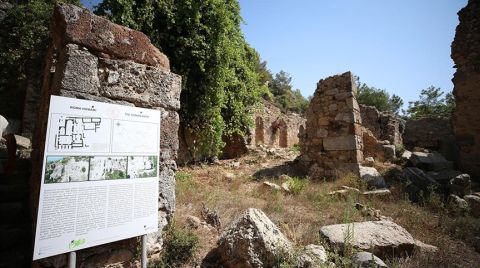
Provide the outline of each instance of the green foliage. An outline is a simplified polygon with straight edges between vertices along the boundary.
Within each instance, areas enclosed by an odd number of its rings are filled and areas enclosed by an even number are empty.
[[[455,108],[455,101],[452,93],[447,93],[443,99],[442,96],[445,93],[440,90],[442,89],[431,86],[426,89],[422,90],[418,101],[409,102],[409,106],[407,112],[408,117],[413,119],[417,119],[423,117],[450,117],[452,113]]]
[[[291,177],[293,178],[289,178],[286,183],[288,184],[289,189],[292,194],[296,195],[300,193],[307,185],[309,181],[307,178],[305,178]]]
[[[302,113],[306,110],[309,102],[305,97],[303,97],[299,89],[293,90],[291,85],[292,77],[287,73],[282,70],[276,74],[274,79],[269,84],[269,88],[272,95],[274,104],[284,112],[291,111],[291,112]]]
[[[292,152],[299,153],[301,149],[299,143],[298,145],[297,143],[293,145],[291,149]]]
[[[179,267],[187,262],[192,259],[199,248],[199,238],[196,234],[189,230],[185,229],[178,228],[175,223],[171,223],[167,228],[163,236],[164,240],[164,250],[162,256],[159,261],[150,263],[149,267],[153,268],[174,267]]]
[[[405,152],[405,148],[403,144],[396,144],[395,147],[395,153],[397,158],[400,158],[403,154]]]
[[[230,136],[234,134],[245,135],[253,121],[250,115],[252,110],[267,90],[260,82],[260,78],[256,71],[258,59],[258,53],[246,43],[240,28],[241,19],[239,3],[235,0],[207,0],[203,1],[183,0],[176,1],[167,0],[132,1],[118,0],[104,0],[96,9],[97,13],[108,16],[114,22],[142,31],[150,37],[153,44],[160,48],[170,59],[172,71],[182,76],[183,81],[181,97],[181,118],[183,125],[198,136],[198,148],[201,153],[207,155],[218,155],[223,147],[222,136]]]
[[[359,104],[363,104],[368,106],[372,106],[376,107],[380,111],[385,111],[392,112],[398,114],[403,104],[403,100],[399,96],[395,95],[395,94],[391,96],[386,90],[382,89],[378,89],[374,87],[370,87],[364,83],[361,85],[358,76],[356,79],[358,89],[357,94],[357,100]]]

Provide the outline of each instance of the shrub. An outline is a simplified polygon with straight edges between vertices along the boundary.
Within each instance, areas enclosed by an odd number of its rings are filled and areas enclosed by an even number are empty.
[[[199,239],[197,235],[190,230],[178,228],[173,221],[167,228],[164,234],[164,249],[162,257],[157,261],[148,266],[152,268],[179,267],[193,258],[199,247]]]
[[[395,153],[397,158],[400,158],[403,154],[405,152],[405,148],[403,144],[396,144],[395,147]]]
[[[304,189],[308,182],[308,178],[307,178],[291,177],[293,178],[289,178],[287,181],[288,186],[292,194],[298,194]]]
[[[295,144],[291,147],[291,151],[297,153],[301,152],[300,151],[300,147],[299,144]]]

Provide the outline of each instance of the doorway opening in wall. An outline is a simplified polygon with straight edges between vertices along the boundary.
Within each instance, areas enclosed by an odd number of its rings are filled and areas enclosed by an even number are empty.
[[[264,144],[264,125],[263,118],[261,117],[257,117],[255,121],[255,126],[256,124],[255,131],[255,142],[257,146],[261,144]]]
[[[281,119],[278,126],[279,132],[279,147],[284,148],[288,147],[288,132],[287,125],[283,119]]]

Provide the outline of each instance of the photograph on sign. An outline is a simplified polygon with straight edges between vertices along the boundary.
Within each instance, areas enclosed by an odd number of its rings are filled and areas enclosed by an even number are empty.
[[[150,233],[158,231],[158,189],[160,129],[160,111],[56,96],[51,96],[43,165],[34,250],[34,260]]]

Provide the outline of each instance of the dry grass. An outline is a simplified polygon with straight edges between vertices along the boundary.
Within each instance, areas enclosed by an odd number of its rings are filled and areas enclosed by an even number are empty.
[[[252,177],[257,171],[283,165],[287,159],[250,155],[238,160],[241,164],[239,168],[231,168],[228,161],[223,161],[217,165],[199,165],[180,168],[177,177],[177,204],[176,221],[180,224],[185,224],[186,215],[193,215],[199,217],[203,202],[208,208],[217,210],[221,219],[222,229],[226,227],[247,208],[254,207],[263,210],[273,222],[277,224],[285,235],[299,247],[313,243],[320,243],[319,230],[321,226],[346,222],[372,220],[369,216],[364,216],[352,207],[357,202],[380,210],[382,215],[391,217],[393,221],[407,229],[415,238],[438,247],[439,251],[435,256],[418,254],[405,259],[385,260],[392,267],[477,267],[480,263],[480,256],[469,243],[472,237],[480,235],[480,220],[469,218],[452,218],[446,215],[435,200],[424,206],[412,204],[406,199],[401,184],[392,188],[392,195],[387,197],[369,198],[354,194],[344,198],[327,195],[330,191],[339,189],[343,185],[359,188],[366,188],[355,176],[346,176],[334,181],[314,181],[304,178],[305,186],[299,194],[286,194],[263,186],[261,182],[267,179],[280,185],[284,180],[276,176],[259,179]],[[220,233],[213,229],[201,228],[195,231],[200,238],[200,249],[195,262],[186,266],[195,266],[214,247]],[[378,167],[381,172],[393,167],[388,164]],[[235,178],[231,180],[225,177],[226,173],[233,173]]]

